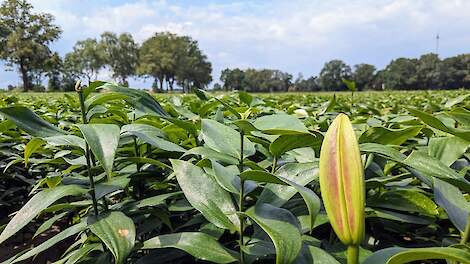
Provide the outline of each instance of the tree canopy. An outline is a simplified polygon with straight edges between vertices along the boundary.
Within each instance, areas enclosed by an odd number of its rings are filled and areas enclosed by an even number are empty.
[[[17,66],[22,78],[24,91],[26,91],[32,88],[32,81],[36,74],[42,74],[46,69],[46,61],[53,55],[49,47],[50,43],[59,38],[61,31],[59,27],[53,24],[54,19],[52,15],[45,13],[33,13],[31,4],[24,0],[5,0],[0,7],[0,58],[6,61],[8,65],[12,67]]]

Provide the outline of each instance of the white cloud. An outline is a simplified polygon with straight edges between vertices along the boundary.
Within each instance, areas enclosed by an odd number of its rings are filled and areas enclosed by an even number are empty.
[[[113,1],[71,0],[33,0],[33,5],[39,10],[52,13],[64,30],[63,39],[55,46],[64,52],[70,50],[75,41],[88,37],[96,37],[105,30],[132,33],[140,43],[158,31],[170,31],[191,36],[198,41],[213,63],[215,77],[224,67],[271,67],[289,71],[295,74],[300,71],[305,75],[317,74],[325,61],[334,58],[340,58],[351,64],[363,62],[374,63],[381,68],[393,58],[400,56],[418,56],[423,53],[434,51],[434,36],[438,31],[441,36],[441,49],[443,57],[468,52],[467,44],[470,40],[470,17],[467,13],[470,8],[470,1],[458,0],[387,0],[379,1],[371,0],[357,1],[335,0],[327,1],[313,0],[269,1],[237,1],[229,3],[210,0],[181,2],[140,0],[117,4]]]

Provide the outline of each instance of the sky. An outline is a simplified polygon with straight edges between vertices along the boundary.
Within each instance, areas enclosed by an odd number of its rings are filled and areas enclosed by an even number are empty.
[[[381,69],[393,59],[400,57],[418,57],[423,54],[436,51],[436,33],[440,36],[438,55],[442,58],[470,52],[470,1],[466,0],[280,0],[227,1],[223,0],[163,0],[159,1],[141,0],[30,0],[37,12],[50,12],[63,31],[61,38],[52,44],[51,49],[62,55],[71,51],[76,41],[98,36],[105,31],[112,31],[117,33],[130,32],[140,44],[156,32],[168,31],[182,35],[188,35],[199,42],[200,47],[212,63],[214,81],[219,82],[220,70],[227,68],[271,68],[289,72],[296,77],[300,72],[305,77],[318,74],[325,62],[334,59],[341,59],[351,66],[360,63],[370,63]],[[21,84],[17,70],[6,72],[4,64],[0,64],[0,87]],[[148,80],[131,80],[131,86],[148,89],[153,81]],[[99,77],[104,80],[109,79],[109,71],[103,71]]]

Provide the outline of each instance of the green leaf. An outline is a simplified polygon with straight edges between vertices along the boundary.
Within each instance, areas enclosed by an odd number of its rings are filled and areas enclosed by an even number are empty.
[[[278,176],[296,183],[299,185],[304,186],[309,183],[318,178],[318,165],[313,163],[294,163],[290,164],[287,164],[279,168],[276,172]],[[281,207],[298,192],[295,188],[286,184],[282,185],[276,184],[268,184],[264,187],[263,191],[259,197],[257,203],[268,203],[275,206]]]
[[[100,216],[98,220],[90,225],[90,230],[103,241],[112,253],[115,259],[117,264],[125,263],[127,257],[134,247],[136,233],[134,223],[131,219],[121,212],[114,211],[103,216]]]
[[[464,232],[466,226],[467,226],[470,213],[470,202],[467,201],[461,191],[456,187],[448,183],[438,179],[439,178],[434,178],[434,194],[436,202],[443,208],[444,208],[453,224],[462,232]]]
[[[253,126],[260,130],[264,133],[269,134],[277,134],[281,135],[286,134],[303,134],[308,133],[308,129],[305,126],[299,119],[294,116],[285,114],[275,114],[271,115],[266,115],[258,118],[253,122]]]
[[[244,179],[245,180],[250,180],[259,182],[270,183],[285,185],[289,185],[286,183],[281,179],[280,179],[276,176],[268,172],[259,170],[248,170],[246,171],[245,171],[240,174],[240,178]]]
[[[382,127],[371,127],[361,135],[359,139],[359,143],[364,143],[368,142],[373,143],[377,143],[387,145],[400,145],[404,143],[409,139],[418,135],[422,128],[421,126],[415,126],[413,127],[409,127],[401,129],[390,129]]]
[[[224,247],[213,237],[207,234],[200,232],[184,232],[180,233],[176,233],[158,236],[150,239],[144,242],[142,249],[169,248],[176,248],[184,251],[199,259],[206,261],[217,263],[231,263],[237,261],[238,257],[237,253]]]
[[[20,106],[14,106],[12,107],[0,108],[0,112],[10,120],[15,123],[18,127],[26,132],[32,136],[37,137],[47,137],[66,134],[68,133],[54,126],[43,119],[27,108]]]
[[[276,264],[287,263],[294,263],[302,247],[302,241],[297,220],[293,214],[287,210],[267,204],[260,203],[250,208],[246,211],[246,215],[252,219],[268,234],[275,246],[276,252]]]
[[[120,130],[117,125],[109,124],[80,124],[82,125],[77,125],[81,131],[92,152],[99,161],[101,165],[105,171],[109,180],[112,175],[113,165],[114,159],[118,145],[120,136]]]
[[[59,214],[58,214],[50,218],[46,221],[38,228],[33,236],[33,238],[34,238],[40,234],[47,230],[58,220],[65,216],[68,212],[64,212]]]
[[[105,84],[99,87],[104,89],[113,91],[128,96],[125,100],[139,112],[142,114],[146,114],[151,115],[163,117],[170,116],[166,112],[156,100],[156,99],[146,92],[142,90],[125,87],[114,84],[109,83],[105,83]]]
[[[467,141],[470,141],[470,131],[466,130],[457,129],[455,128],[446,126],[442,121],[435,117],[425,112],[418,110],[410,108],[406,108],[412,115],[417,117],[420,119],[426,124],[434,128],[461,138]]]
[[[241,184],[240,178],[237,176],[239,172],[238,168],[233,165],[229,167],[225,167],[213,160],[212,159],[211,163],[214,174],[214,176],[219,185],[227,191],[232,193],[239,194],[239,191]]]
[[[387,262],[392,256],[396,254],[404,251],[408,249],[405,248],[395,247],[391,247],[383,249],[382,249],[375,252],[373,254],[366,258],[362,264],[387,264]]]
[[[393,148],[385,145],[373,143],[362,143],[364,144],[360,144],[360,148],[361,152],[372,153],[379,154],[379,155],[397,162],[403,162],[406,157],[404,154]]]
[[[234,231],[238,230],[239,224],[240,224],[238,216],[236,214],[237,209],[233,203],[229,193],[222,189],[214,178],[207,174],[199,167],[185,161],[179,160],[171,160],[172,165],[178,182],[187,199],[192,206],[203,214],[205,218],[220,228],[225,228]]]
[[[166,151],[181,152],[185,152],[186,150],[178,145],[163,138],[164,136],[161,130],[152,126],[144,124],[129,124],[131,125],[126,125],[121,128],[121,134],[126,135],[132,135],[137,137],[147,143],[153,146]]]
[[[201,122],[201,134],[203,138],[206,145],[210,148],[221,153],[227,154],[240,160],[240,133],[233,129],[216,121],[208,119],[203,119]],[[244,157],[252,156],[255,152],[254,144],[245,137],[244,140],[244,148],[243,153]]]
[[[442,137],[430,138],[428,146],[428,155],[438,159],[447,166],[451,165],[465,153],[467,149],[470,145],[470,142],[464,140],[458,137],[452,136],[448,137]]]
[[[179,192],[168,193],[155,196],[146,198],[141,200],[136,203],[137,208],[141,208],[149,206],[156,206],[161,204],[165,202],[166,199],[182,194],[182,192],[178,191]]]
[[[464,125],[465,126],[470,127],[470,111],[464,108],[459,107],[452,110],[453,111],[446,112],[447,115],[451,117],[458,122]]]
[[[95,244],[89,244],[85,245],[78,249],[72,252],[66,256],[67,260],[64,264],[74,264],[80,261],[83,257],[87,256],[90,252],[97,251],[103,251],[103,249],[102,245],[98,243],[93,243]]]
[[[319,109],[319,115],[322,115],[328,112],[331,112],[336,104],[336,96],[334,93],[330,100],[322,105]]]
[[[470,192],[470,183],[462,176],[444,164],[439,160],[435,158],[428,156],[426,153],[418,151],[414,151],[402,162],[410,167],[417,170],[425,175],[435,177],[450,183],[458,187],[467,192]]]
[[[308,134],[300,134],[294,135],[292,134],[282,135],[277,138],[270,144],[269,149],[272,155],[276,157],[280,157],[284,153],[293,149],[305,147],[310,147],[319,149],[322,143],[323,137],[320,133],[314,134],[306,133]]]
[[[367,205],[370,206],[378,207],[397,210],[409,212],[416,212],[424,214],[433,216],[438,214],[437,206],[432,199],[428,197],[424,194],[416,190],[393,190],[384,192],[377,198],[372,198],[367,201]]]
[[[33,248],[17,258],[12,262],[10,263],[14,263],[26,260],[50,248],[59,242],[63,240],[80,232],[85,230],[87,226],[85,221],[83,221],[79,223],[68,228],[49,239],[42,243],[38,246]]]
[[[81,195],[87,192],[88,190],[83,188],[76,185],[66,185],[62,186],[59,186],[51,189],[47,189],[40,192],[35,195],[18,211],[12,219],[7,225],[4,229],[0,236],[0,244],[13,235],[18,231],[25,226],[44,209],[56,201],[66,196],[76,196]]]
[[[228,155],[224,153],[218,152],[210,148],[206,147],[196,147],[191,149],[184,153],[183,157],[190,155],[199,155],[205,158],[212,159],[225,163],[230,164],[238,164],[239,160],[236,158],[232,156]]]
[[[112,100],[122,100],[127,98],[127,95],[115,92],[106,92],[104,93],[100,93],[96,94],[89,98],[85,100],[85,108],[87,112],[93,108],[95,106],[106,102]]]
[[[321,204],[320,199],[313,191],[303,186],[318,178],[318,168],[311,166],[314,164],[308,163],[303,164],[286,164],[277,171],[277,178],[289,186],[274,184],[267,184],[258,199],[257,203],[268,203],[275,206],[281,206],[283,205],[298,192],[302,197],[307,206],[309,213],[310,229],[313,229],[316,217],[319,213]]]
[[[422,260],[438,259],[442,259],[455,261],[463,263],[467,263],[470,259],[470,254],[468,251],[461,249],[449,247],[430,247],[428,248],[418,248],[408,249],[400,252],[394,255],[388,260],[387,264],[399,264]]]
[[[469,93],[462,95],[448,100],[444,106],[446,108],[451,108],[451,107],[460,103],[467,99],[470,95]]]
[[[24,160],[25,166],[27,166],[29,161],[29,157],[35,152],[43,145],[45,144],[45,141],[43,139],[39,138],[33,138],[26,144],[24,152]]]
[[[355,81],[352,80],[342,79],[342,81],[350,91],[355,92],[356,90],[356,85]]]
[[[316,263],[327,264],[340,264],[340,262],[338,261],[332,256],[322,249],[317,247],[304,244],[300,253],[294,263],[299,264],[312,264]]]
[[[64,146],[73,146],[78,147],[84,150],[85,150],[85,141],[84,139],[74,135],[57,135],[59,136],[55,136],[47,137],[43,138],[47,143],[48,144],[55,147]]]

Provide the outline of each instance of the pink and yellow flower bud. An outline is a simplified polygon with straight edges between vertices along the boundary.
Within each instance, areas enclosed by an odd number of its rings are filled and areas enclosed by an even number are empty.
[[[336,234],[343,244],[353,246],[358,246],[362,240],[364,235],[365,188],[363,167],[358,144],[352,125],[348,117],[344,114],[339,114],[330,126],[325,136],[321,149],[319,166],[320,168],[320,182],[321,194],[326,211],[332,227]]]

